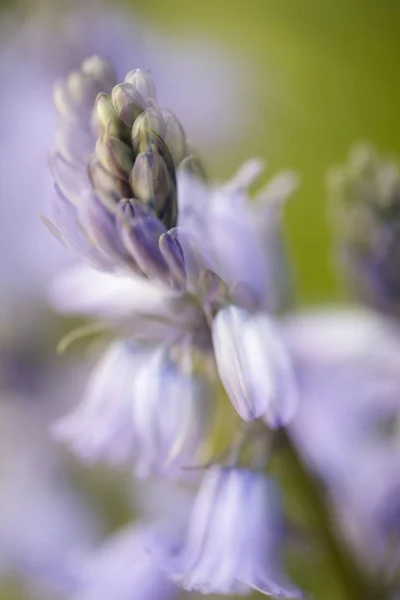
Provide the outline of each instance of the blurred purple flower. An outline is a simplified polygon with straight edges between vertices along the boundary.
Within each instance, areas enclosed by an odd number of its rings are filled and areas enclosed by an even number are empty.
[[[115,535],[92,554],[84,558],[75,565],[70,565],[71,577],[71,591],[67,596],[75,600],[129,600],[133,597],[138,600],[169,600],[177,596],[177,588],[166,576],[164,572],[157,566],[149,553],[146,549],[152,536],[152,532],[143,527],[135,525],[127,527]]]
[[[343,531],[355,545],[359,553],[374,565],[387,559],[390,538],[398,528],[397,518],[393,518],[399,505],[399,481],[397,465],[400,447],[400,334],[398,327],[392,322],[363,309],[333,307],[302,313],[289,317],[284,325],[285,337],[297,365],[301,399],[299,411],[290,426],[292,436],[311,468],[322,479],[332,495],[338,517],[343,526]],[[395,546],[400,548],[398,536]]]
[[[328,179],[332,220],[335,237],[336,252],[339,259],[339,265],[352,291],[365,302],[388,314],[399,314],[400,286],[398,257],[400,245],[399,233],[400,229],[399,213],[400,201],[400,169],[394,158],[379,156],[373,147],[363,144],[351,149],[346,165],[332,170]]]

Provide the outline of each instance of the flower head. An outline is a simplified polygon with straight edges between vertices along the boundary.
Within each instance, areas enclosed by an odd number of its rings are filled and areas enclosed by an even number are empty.
[[[127,74],[123,83],[117,84],[114,72],[110,64],[95,55],[83,62],[80,70],[72,72],[66,80],[55,87],[54,98],[60,117],[60,122],[51,163],[56,186],[54,213],[60,236],[70,245],[97,265],[110,270],[122,265],[142,274],[143,258],[140,251],[145,240],[160,236],[177,223],[177,195],[176,168],[187,154],[186,138],[182,127],[173,114],[157,107],[155,85],[150,75],[138,69]],[[159,269],[166,269],[161,255],[157,260]]]
[[[204,364],[220,377],[236,410],[244,420],[263,418],[273,428],[285,425],[292,417],[297,405],[296,384],[289,355],[281,338],[278,320],[267,312],[278,305],[267,292],[274,287],[274,270],[268,271],[271,258],[263,244],[262,232],[279,229],[278,207],[294,183],[290,175],[283,176],[263,194],[272,204],[253,209],[245,189],[258,173],[260,166],[256,160],[245,165],[231,182],[219,188],[208,188],[197,176],[190,176],[186,169],[177,173],[180,184],[178,227],[167,232],[157,216],[139,218],[130,226],[124,226],[118,230],[110,228],[110,240],[122,240],[141,272],[109,273],[78,267],[61,277],[53,289],[53,299],[58,310],[93,316],[104,321],[117,332],[142,344],[172,344],[184,353],[187,342],[202,355],[199,379],[208,380],[201,372]],[[141,389],[140,394],[153,400],[143,404],[143,415],[155,425],[150,406],[157,407],[168,401],[168,382],[185,387],[184,378],[169,377],[172,372],[159,358],[150,370],[146,386],[152,382],[151,386]],[[239,270],[234,272],[231,251],[233,247],[222,234],[225,220],[214,216],[214,202],[225,209],[237,201],[242,211],[232,211],[231,223],[233,238],[237,230],[237,243],[243,248],[253,244],[244,255]],[[198,378],[196,373],[191,392],[185,396],[197,399]],[[195,411],[193,406],[192,423],[186,431],[197,431]],[[257,210],[266,222],[257,230]],[[80,431],[90,431],[81,419]],[[279,250],[272,244],[269,252],[279,254]],[[133,386],[134,374],[128,378]],[[109,432],[113,438],[113,428],[109,426]],[[206,235],[200,235],[202,226]],[[138,381],[144,381],[144,374]]]

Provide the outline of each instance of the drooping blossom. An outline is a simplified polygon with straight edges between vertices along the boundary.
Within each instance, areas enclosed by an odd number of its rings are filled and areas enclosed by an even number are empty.
[[[287,578],[280,564],[282,537],[278,494],[274,482],[260,473],[242,469],[215,465],[206,472],[193,506],[186,532],[183,538],[164,548],[164,567],[184,589],[208,594],[213,593],[225,595],[247,595],[254,589],[270,596],[285,598],[299,598],[303,595]]]

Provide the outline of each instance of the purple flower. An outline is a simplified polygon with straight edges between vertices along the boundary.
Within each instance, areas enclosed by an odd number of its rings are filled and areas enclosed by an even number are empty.
[[[179,544],[175,544],[165,550],[164,566],[176,582],[186,590],[228,595],[233,594],[246,595],[255,589],[267,595],[285,598],[301,598],[301,593],[287,579],[280,565],[281,537],[281,526],[277,491],[273,482],[261,474],[241,469],[214,466],[209,469],[204,478],[194,504],[184,540]]]
[[[274,310],[281,309],[291,302],[292,290],[291,274],[281,230],[283,205],[286,199],[297,187],[297,178],[294,173],[284,172],[277,174],[251,201],[248,191],[249,186],[258,179],[263,169],[261,160],[253,159],[243,164],[233,178],[224,185],[216,186],[207,185],[189,174],[184,169],[178,170],[178,190],[179,228],[193,237],[210,262],[215,273],[224,281],[236,303]]]

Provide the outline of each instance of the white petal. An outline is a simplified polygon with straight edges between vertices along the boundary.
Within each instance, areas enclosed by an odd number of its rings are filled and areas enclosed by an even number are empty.
[[[264,416],[272,427],[284,425],[290,420],[297,406],[297,389],[290,357],[283,342],[278,326],[266,313],[252,315],[244,309],[233,306],[228,306],[220,311],[214,319],[212,333],[217,366],[221,380],[235,408],[241,417],[247,421]]]
[[[61,274],[55,281],[51,290],[51,300],[54,306],[59,312],[84,315],[94,317],[124,326],[124,331],[139,340],[162,340],[174,336],[181,330],[192,330],[196,325],[200,317],[197,307],[184,297],[155,282],[132,275],[112,274],[101,272],[86,266],[77,266]]]
[[[121,463],[132,457],[135,450],[136,443],[133,426],[130,417],[132,397],[132,382],[141,363],[147,356],[146,352],[130,343],[119,342],[111,345],[95,368],[89,381],[83,401],[73,412],[57,422],[53,427],[53,433],[56,438],[68,442],[81,459],[90,462],[103,461],[113,463]]]
[[[266,270],[263,241],[258,231],[256,214],[246,193],[239,191],[230,191],[220,188],[213,195],[209,211],[207,239],[214,260],[213,269],[225,282],[232,289],[245,287],[254,298],[256,305],[264,306],[266,301],[267,285]]]
[[[139,447],[139,473],[144,476],[154,471],[183,475],[182,467],[196,464],[197,457],[207,435],[209,419],[209,409],[210,391],[205,383],[196,376],[182,371],[180,367],[171,361],[168,348],[161,348],[155,352],[149,361],[143,366],[134,382],[133,420]]]

